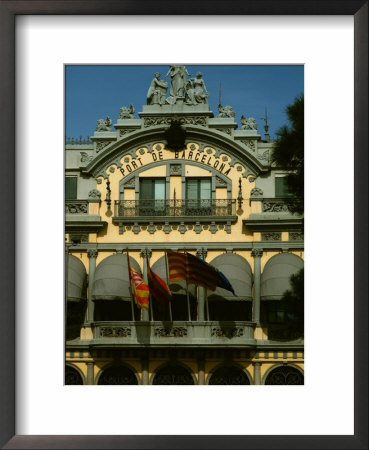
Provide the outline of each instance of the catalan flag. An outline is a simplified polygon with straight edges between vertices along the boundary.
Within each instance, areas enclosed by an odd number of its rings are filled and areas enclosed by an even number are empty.
[[[166,282],[154,272],[152,271],[147,260],[147,266],[148,284],[152,297],[158,302],[163,305],[168,305],[171,300],[172,295]]]
[[[134,269],[129,265],[130,278],[132,285],[134,298],[136,303],[139,308],[144,309],[148,309],[149,301],[149,297],[150,293],[149,288],[142,278],[140,274]]]
[[[231,284],[224,274],[200,258],[189,253],[168,252],[169,278],[172,282],[186,280],[187,284],[195,284],[206,288],[214,292],[217,286],[230,291],[235,295],[233,288]]]

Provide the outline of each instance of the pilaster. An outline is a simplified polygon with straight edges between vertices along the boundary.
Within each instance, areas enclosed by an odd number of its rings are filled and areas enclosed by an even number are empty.
[[[259,327],[260,324],[260,295],[261,273],[261,257],[263,253],[263,248],[253,248],[251,254],[254,258],[254,298],[253,319]]]
[[[88,288],[88,309],[87,307],[88,312],[87,321],[90,323],[94,321],[94,303],[92,300],[92,288],[94,280],[94,276],[96,267],[96,260],[98,253],[97,249],[88,249],[87,253],[89,260],[89,265]]]

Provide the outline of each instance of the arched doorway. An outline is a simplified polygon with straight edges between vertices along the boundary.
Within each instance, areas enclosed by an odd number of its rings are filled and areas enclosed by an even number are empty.
[[[158,370],[154,377],[152,385],[194,385],[194,380],[192,375],[189,370],[184,367],[180,365],[168,365]]]
[[[104,370],[100,376],[98,380],[98,385],[138,385],[138,381],[136,376],[132,370],[125,366],[113,366]]]
[[[240,368],[235,366],[222,366],[214,371],[209,380],[209,385],[250,385],[250,381],[248,377],[244,371]]]
[[[66,365],[65,368],[65,385],[83,385],[83,380],[81,374],[75,369],[70,366]]]
[[[304,385],[304,375],[297,369],[293,367],[289,366],[279,366],[271,371],[267,376],[265,381],[265,385]]]

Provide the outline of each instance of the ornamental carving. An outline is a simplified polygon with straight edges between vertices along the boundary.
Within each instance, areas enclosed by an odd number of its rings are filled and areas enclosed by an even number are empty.
[[[88,155],[88,153],[86,152],[80,152],[81,156],[81,157],[80,161],[84,163],[88,163],[92,161],[93,157],[92,155]]]
[[[98,254],[98,251],[95,249],[91,249],[87,250],[88,259],[89,258],[97,258]]]
[[[124,183],[124,187],[127,188],[135,188],[135,177],[133,177],[131,178]]]
[[[188,333],[187,328],[183,327],[155,327],[154,332],[155,337],[186,337]]]
[[[76,202],[70,202],[66,203],[66,214],[86,214],[88,213],[88,209],[87,202],[85,201],[78,202],[74,201]]]
[[[304,239],[304,233],[300,232],[289,232],[289,240],[294,241],[303,241]]]
[[[281,239],[281,233],[279,232],[268,232],[264,233],[261,233],[261,240],[266,241],[280,241]]]
[[[217,128],[215,129],[226,134],[231,135],[232,131],[232,129],[230,128]]]
[[[263,253],[263,249],[261,248],[253,248],[251,254],[254,257],[261,257]]]
[[[203,231],[209,230],[213,235],[219,230],[225,230],[227,234],[231,234],[231,222],[221,223],[217,223],[213,221],[209,223],[211,224],[197,222],[194,224],[185,223],[183,222],[172,224],[168,222],[160,223],[155,223],[151,222],[147,225],[142,225],[140,226],[137,222],[132,225],[127,225],[119,222],[119,234],[123,234],[124,232],[132,230],[134,234],[138,234],[141,232],[139,231],[148,230],[152,235],[157,231],[163,230],[165,234],[169,234],[173,231],[178,231],[182,234],[184,234],[189,230],[193,230],[197,233],[195,234],[199,234]]]
[[[254,197],[254,198],[256,197],[258,198],[263,197],[263,193],[262,189],[261,189],[257,187],[256,187],[252,189],[250,194],[251,198]]]
[[[170,175],[173,176],[181,176],[182,174],[182,165],[180,164],[170,164]]]
[[[89,191],[88,197],[89,199],[93,199],[100,200],[101,196],[101,192],[100,191],[96,189],[93,189]]]
[[[147,248],[143,249],[142,249],[140,253],[141,257],[145,258],[149,258],[150,259],[152,255],[152,250]]]
[[[211,336],[216,337],[222,338],[226,338],[230,339],[236,337],[240,337],[244,336],[244,329],[241,327],[233,327],[225,328],[219,327],[215,327],[211,329]]]
[[[279,200],[264,200],[263,203],[262,208],[263,212],[289,212],[287,204],[283,201]]]
[[[256,156],[259,160],[264,161],[264,160],[268,162],[269,160],[269,152],[270,154],[269,150],[266,150],[265,152],[261,154],[257,154]]]
[[[99,152],[108,145],[109,145],[109,142],[105,141],[97,141],[96,144],[96,152]]]
[[[120,130],[119,131],[119,136],[122,137],[127,134],[132,132],[133,131],[135,130],[133,129],[122,129]]]
[[[131,328],[129,327],[101,327],[100,330],[100,336],[103,337],[129,337],[132,335]]]
[[[171,125],[172,121],[172,118],[168,117],[147,117],[145,118],[144,119],[144,127],[147,127],[159,125]],[[190,116],[188,117],[182,117],[178,119],[178,120],[181,125],[199,125],[206,126],[206,118],[199,116]]]

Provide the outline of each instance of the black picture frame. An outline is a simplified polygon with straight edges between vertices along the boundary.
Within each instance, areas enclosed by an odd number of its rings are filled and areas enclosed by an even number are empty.
[[[188,0],[184,2],[174,2],[170,0],[157,0],[153,2],[142,0],[95,0],[53,1],[53,0],[0,1],[0,47],[1,51],[0,78],[0,171],[0,190],[3,194],[5,205],[0,223],[1,231],[0,290],[0,445],[7,449],[93,449],[97,448],[116,449],[246,449],[368,449],[368,251],[368,44],[368,1],[362,0],[248,0],[210,1]],[[101,15],[105,14],[140,15],[164,14],[247,15],[350,15],[354,16],[355,104],[354,157],[355,173],[354,180],[355,198],[354,281],[355,335],[354,398],[355,404],[354,435],[324,436],[253,436],[249,435],[229,436],[76,436],[15,436],[15,294],[16,284],[22,281],[15,279],[15,227],[20,225],[21,215],[15,217],[15,125],[15,16],[22,14],[64,14]],[[344,384],[344,374],[336,373]],[[339,345],[339,337],[330,345]]]

